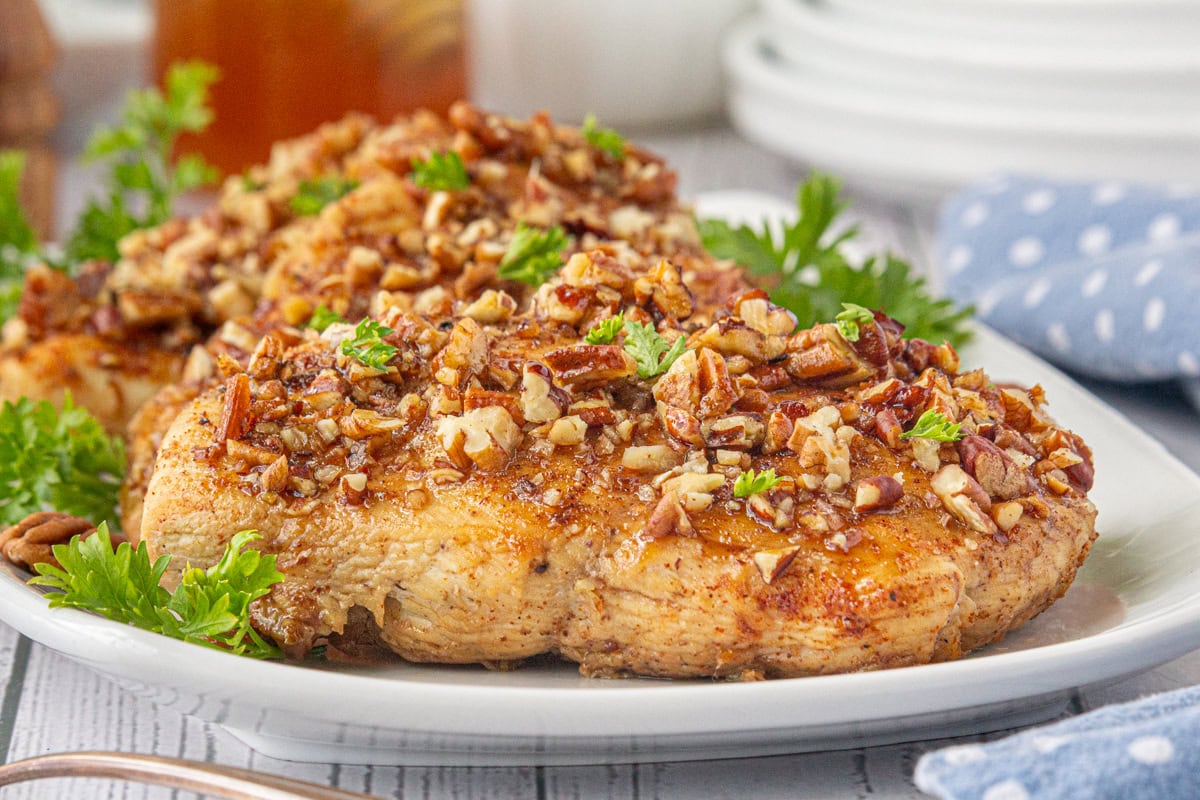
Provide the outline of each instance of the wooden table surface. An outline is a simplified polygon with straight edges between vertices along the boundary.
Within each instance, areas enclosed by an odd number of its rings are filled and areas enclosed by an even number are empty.
[[[6,762],[44,753],[81,750],[116,750],[184,757],[278,773],[390,798],[465,800],[633,798],[663,800],[811,798],[922,798],[910,781],[914,764],[923,752],[950,742],[936,741],[793,756],[693,763],[557,768],[382,768],[282,762],[260,756],[217,727],[157,706],[118,689],[113,683],[0,625],[0,758]],[[743,141],[725,127],[637,137],[666,155],[681,173],[681,191],[686,197],[711,189],[752,188],[790,197],[804,170]],[[1187,405],[1180,391],[1168,384],[1130,389],[1088,383],[1088,387],[1137,422],[1192,468],[1200,470],[1200,416]],[[927,265],[932,218],[928,213],[858,198],[855,209],[871,239]],[[1200,682],[1199,651],[1141,675],[1110,686],[1078,692],[1066,713],[1077,713],[1108,703]],[[192,794],[130,784],[85,780],[58,780],[0,789],[0,798],[195,798]],[[73,219],[89,177],[76,167],[64,170],[60,218]]]

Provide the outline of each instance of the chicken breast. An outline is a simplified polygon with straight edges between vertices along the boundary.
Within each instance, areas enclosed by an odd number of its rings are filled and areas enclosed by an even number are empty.
[[[415,662],[504,664],[551,652],[576,661],[585,674],[760,677],[875,669],[951,658],[994,640],[1039,612],[1066,590],[1095,537],[1088,447],[1044,414],[1040,389],[994,386],[982,371],[961,371],[953,348],[900,339],[901,326],[879,314],[851,340],[834,324],[793,333],[795,319],[756,291],[740,292],[717,314],[696,314],[680,270],[668,262],[638,265],[595,250],[577,256],[535,296],[530,311],[497,321],[388,307],[380,317],[394,354],[377,370],[344,353],[352,326],[333,325],[322,334],[283,327],[267,335],[246,365],[222,359],[220,385],[203,391],[178,414],[162,441],[145,499],[140,535],[154,555],[170,554],[175,564],[212,564],[236,530],[254,528],[286,578],[253,608],[256,627],[298,657],[318,643],[349,651],[377,644]],[[662,351],[681,337],[687,346],[662,375],[653,375],[659,352],[642,353],[630,328],[609,343],[586,342],[583,335],[616,314],[658,330]],[[929,410],[962,427],[954,442],[901,435]],[[555,316],[563,293],[579,298],[569,321]]]

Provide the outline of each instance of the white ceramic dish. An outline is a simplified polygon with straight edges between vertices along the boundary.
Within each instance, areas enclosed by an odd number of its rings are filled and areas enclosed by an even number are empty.
[[[878,672],[751,683],[582,679],[570,665],[548,664],[506,673],[454,667],[400,666],[377,670],[309,667],[252,661],[157,636],[74,610],[49,610],[44,598],[23,584],[23,575],[11,567],[0,570],[0,618],[26,635],[165,705],[220,724],[260,752],[278,758],[348,763],[405,764],[570,764],[702,759],[821,750],[990,730],[1038,721],[1061,711],[1072,689],[1141,671],[1200,647],[1200,479],[1129,422],[1043,362],[985,329],[963,352],[965,364],[984,363],[995,378],[1042,382],[1061,421],[1083,434],[1095,450],[1101,538],[1071,591],[1060,603],[1002,643],[961,661]],[[745,197],[708,204],[746,216]]]
[[[770,20],[755,19],[738,26],[727,39],[723,57],[730,80],[729,107],[734,123],[749,139],[807,163],[814,163],[841,175],[866,191],[924,203],[935,202],[950,190],[1000,170],[1039,173],[1062,178],[1108,178],[1169,182],[1200,167],[1200,114],[1084,114],[1065,109],[1048,109],[1038,113],[1015,113],[1012,109],[926,100],[915,103],[913,95],[854,85],[790,66],[772,51],[771,44],[777,33]]]

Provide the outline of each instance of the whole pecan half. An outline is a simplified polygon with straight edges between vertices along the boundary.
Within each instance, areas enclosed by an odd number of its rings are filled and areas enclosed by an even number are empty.
[[[30,570],[38,563],[49,563],[56,566],[61,566],[53,556],[52,547],[57,544],[66,544],[76,534],[86,538],[95,532],[95,526],[89,521],[60,512],[36,512],[0,533],[0,554],[9,561]],[[114,533],[112,537],[114,546],[125,539]]]

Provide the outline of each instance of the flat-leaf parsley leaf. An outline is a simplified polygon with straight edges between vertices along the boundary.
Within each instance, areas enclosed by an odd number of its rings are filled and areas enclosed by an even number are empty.
[[[639,377],[649,379],[665,373],[670,367],[686,350],[686,336],[680,335],[670,346],[651,324],[625,320],[624,327],[626,335],[624,349],[635,360]]]
[[[616,316],[603,320],[588,331],[583,340],[589,344],[610,344],[622,329],[624,324],[624,314],[619,312]]]
[[[60,566],[42,562],[34,566],[38,574],[29,583],[49,587],[50,607],[76,607],[95,612],[111,619],[182,640],[256,658],[275,658],[283,656],[278,648],[261,637],[250,625],[249,605],[284,578],[276,569],[276,557],[246,546],[260,537],[250,530],[234,534],[219,562],[207,570],[186,568],[175,591],[170,593],[159,584],[171,558],[165,555],[151,563],[144,540],[135,548],[125,541],[114,550],[106,523],[101,523],[95,534],[85,539],[75,535],[69,543],[56,545],[51,549]]]
[[[562,264],[561,254],[568,244],[567,236],[561,227],[555,226],[543,231],[520,222],[517,227],[512,239],[498,267],[498,274],[501,279],[519,281],[535,287],[540,285],[561,268]]]
[[[411,160],[413,182],[418,186],[432,190],[465,190],[471,183],[461,158],[457,152],[450,151],[446,153],[433,152],[425,162],[415,158]]]
[[[331,324],[344,322],[344,320],[340,315],[323,304],[320,304],[314,311],[307,324],[307,327],[323,333]]]
[[[941,413],[931,409],[925,411],[918,419],[912,429],[901,434],[899,438],[923,438],[943,442],[955,442],[966,436],[960,431],[961,423],[952,423]]]
[[[616,161],[624,159],[626,144],[624,138],[613,129],[599,127],[595,115],[589,113],[585,118],[581,131],[586,141],[591,145],[603,151]]]
[[[394,330],[366,317],[356,326],[353,338],[344,340],[341,345],[341,352],[348,357],[353,357],[365,366],[379,370],[386,370],[388,362],[397,354],[398,348],[382,341],[383,337],[393,334]]]
[[[328,176],[317,179],[301,181],[296,195],[291,198],[290,205],[293,212],[300,216],[308,216],[318,214],[326,205],[343,197],[359,185],[356,180],[335,176]]]
[[[841,303],[844,310],[836,315],[835,322],[839,331],[847,341],[856,342],[860,339],[860,326],[868,325],[874,321],[874,315],[872,311],[859,305],[851,303]]]
[[[780,482],[781,478],[777,477],[774,468],[757,473],[753,469],[740,473],[734,482],[733,493],[734,498],[744,498],[770,489]]]

